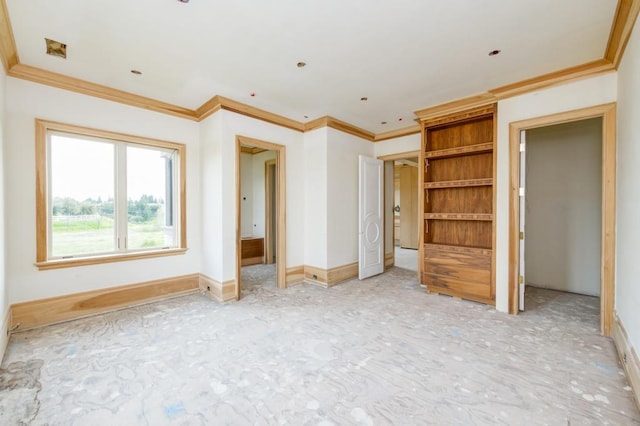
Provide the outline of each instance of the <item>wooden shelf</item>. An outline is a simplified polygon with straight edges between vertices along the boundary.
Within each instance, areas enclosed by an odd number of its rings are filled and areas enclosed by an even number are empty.
[[[493,142],[464,146],[452,148],[425,152],[425,158],[430,159],[436,159],[445,158],[468,155],[471,154],[478,154],[492,152],[493,150]]]
[[[485,178],[481,179],[472,179],[460,180],[446,181],[424,182],[424,189],[434,189],[453,188],[468,187],[489,186],[493,186],[493,178]]]
[[[453,245],[433,243],[423,243],[424,250],[429,251],[442,251],[451,252],[472,254],[487,255],[491,255],[492,251],[491,248],[470,246]]]
[[[457,220],[480,221],[493,221],[493,214],[483,213],[424,213],[424,219],[439,220]]]

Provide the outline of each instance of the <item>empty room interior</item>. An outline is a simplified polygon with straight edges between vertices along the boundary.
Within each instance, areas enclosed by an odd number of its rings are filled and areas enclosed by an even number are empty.
[[[640,424],[640,262],[638,214],[640,207],[640,133],[635,130],[640,112],[640,0],[434,1],[364,2],[148,0],[99,2],[0,0],[0,351],[0,424],[156,425],[169,424],[506,424],[511,425]]]

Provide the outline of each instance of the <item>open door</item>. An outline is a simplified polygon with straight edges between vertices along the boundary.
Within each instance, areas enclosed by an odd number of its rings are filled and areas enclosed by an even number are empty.
[[[359,280],[382,273],[384,269],[383,207],[383,161],[360,155],[359,160]]]

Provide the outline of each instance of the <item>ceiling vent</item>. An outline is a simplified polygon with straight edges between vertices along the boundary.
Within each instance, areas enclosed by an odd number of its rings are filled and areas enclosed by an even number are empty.
[[[53,40],[45,38],[46,46],[46,53],[49,55],[59,57],[66,59],[67,45],[63,43]]]

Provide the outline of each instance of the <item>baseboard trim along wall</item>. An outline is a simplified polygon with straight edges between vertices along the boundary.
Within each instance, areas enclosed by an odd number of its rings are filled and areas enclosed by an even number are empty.
[[[637,405],[640,407],[640,362],[635,349],[630,343],[625,329],[616,312],[614,314],[614,318],[612,336],[622,364],[625,370],[627,379],[631,385]]]
[[[11,305],[11,317],[10,326],[13,332],[70,320],[147,303],[198,291],[199,273],[141,283],[67,295],[15,304]]]
[[[307,265],[304,266],[304,279],[309,282],[320,285],[324,287],[330,287],[358,276],[358,262],[328,269],[325,269]]]
[[[7,307],[7,311],[2,317],[2,321],[0,324],[0,364],[2,361],[9,341],[10,327],[11,311],[11,307]]]
[[[219,302],[224,303],[235,299],[235,280],[229,280],[224,282],[220,282],[209,277],[203,274],[199,274],[199,288],[202,293],[207,295]]]
[[[287,286],[292,285],[299,284],[304,282],[305,276],[304,265],[292,267],[286,269],[286,282]]]
[[[390,253],[385,253],[385,268],[388,268],[394,266],[395,260],[395,256],[394,252],[388,252]]]

